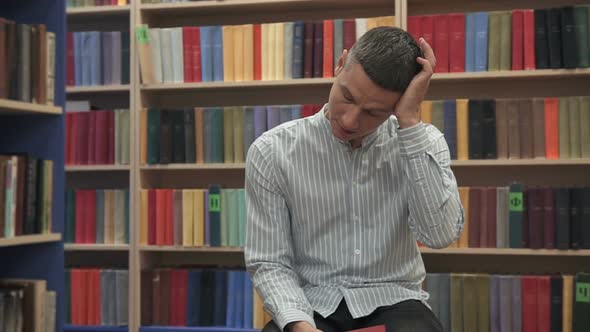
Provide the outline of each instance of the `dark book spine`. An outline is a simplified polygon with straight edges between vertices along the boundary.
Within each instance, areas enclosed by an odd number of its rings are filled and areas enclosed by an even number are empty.
[[[583,210],[583,188],[570,188],[570,245],[571,249],[580,249],[582,244],[582,240]]]
[[[121,31],[121,84],[130,84],[130,48],[129,31]]]
[[[450,151],[450,155],[452,160],[457,160],[457,123],[456,104],[456,100],[445,100],[443,105],[444,115],[444,134]]]
[[[172,118],[173,114],[170,113],[174,111],[162,110],[160,114],[160,121],[159,150],[159,154],[160,158],[159,162],[162,164],[167,164],[171,163],[172,159]]]
[[[25,209],[24,228],[23,230],[24,234],[33,234],[35,231],[35,225],[37,217],[36,210],[37,198],[38,193],[36,189],[37,180],[38,164],[37,160],[29,156],[26,160],[25,191]]]
[[[549,52],[549,58],[550,68],[555,69],[563,67],[562,56],[562,46],[561,23],[561,10],[558,8],[552,8],[548,10],[547,19],[548,46]]]
[[[546,187],[543,190],[544,201],[543,205],[544,209],[543,225],[544,231],[544,248],[549,249],[555,249],[555,200],[554,189]]]
[[[495,100],[482,100],[483,112],[483,120],[482,124],[483,134],[483,159],[497,159],[498,154],[497,151],[496,128],[496,123]]]
[[[549,69],[549,51],[548,44],[547,21],[548,9],[534,9],[535,27],[535,49],[536,69]]]
[[[469,100],[468,104],[469,110],[468,119],[469,117],[469,159],[483,159],[483,132],[482,128],[483,120],[483,105],[482,101],[478,100]]]
[[[570,248],[570,199],[569,190],[566,188],[558,188],[555,192],[556,233],[556,249],[566,250]]]
[[[184,119],[184,132],[185,154],[185,158],[187,163],[196,163],[196,153],[195,130],[195,113],[193,109],[187,109],[183,111]]]
[[[574,8],[571,6],[566,6],[561,8],[561,22],[562,44],[562,56],[564,68],[576,68],[578,63],[577,48],[577,42],[575,28]]]
[[[551,332],[562,332],[563,303],[563,280],[561,275],[555,275],[551,277],[551,311],[550,315],[551,319]]]
[[[588,19],[586,6],[575,6],[574,9],[575,34],[576,38],[577,54],[577,66],[583,68],[589,67],[590,63],[589,62],[590,58],[589,49]]]
[[[581,218],[582,222],[582,249],[590,249],[590,187],[586,187],[582,189],[583,193],[582,204],[581,208],[582,210],[582,214]]]
[[[184,111],[175,111],[171,113],[172,117],[172,131],[173,129],[172,138],[172,149],[173,147],[172,159],[174,163],[185,163],[185,145],[184,122]]]
[[[522,248],[523,242],[523,226],[524,200],[523,185],[519,183],[512,183],[509,188],[509,244],[510,248]]]
[[[542,196],[543,192],[541,188],[532,188],[527,192],[529,193],[528,208],[529,212],[528,217],[529,241],[529,247],[533,249],[539,249],[544,247],[543,238],[543,205],[544,200]]]
[[[314,60],[314,22],[305,22],[304,29],[304,53],[303,70],[304,78],[313,78]]]
[[[313,39],[314,43],[313,50],[313,78],[319,77],[323,77],[323,21],[318,22],[314,22],[314,30]]]

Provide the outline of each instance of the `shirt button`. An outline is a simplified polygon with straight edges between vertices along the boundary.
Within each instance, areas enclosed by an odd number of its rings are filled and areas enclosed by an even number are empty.
[[[360,253],[360,250],[359,249],[355,249],[354,253],[357,255],[361,254]]]

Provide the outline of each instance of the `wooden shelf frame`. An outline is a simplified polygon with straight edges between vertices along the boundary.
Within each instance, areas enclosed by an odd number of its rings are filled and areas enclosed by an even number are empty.
[[[115,16],[126,16],[130,15],[131,9],[131,5],[110,5],[108,6],[96,6],[76,7],[67,9],[67,15],[68,19],[77,18],[81,18],[85,19],[90,18],[94,18],[109,19]]]
[[[131,85],[125,84],[119,85],[103,85],[81,86],[70,86],[66,87],[66,93],[69,97],[69,95],[81,94],[110,93],[130,93]]]
[[[38,114],[59,115],[63,113],[63,109],[58,106],[30,103],[20,101],[5,99],[0,99],[0,115],[15,115]]]
[[[129,244],[86,244],[68,243],[64,243],[64,250],[67,252],[71,252],[75,251],[82,252],[102,252],[121,251],[125,252],[130,250]]]
[[[132,169],[130,165],[66,165],[65,170],[67,172],[124,172],[128,172]]]
[[[43,234],[23,235],[14,237],[4,238],[0,238],[0,248],[7,247],[21,246],[53,242],[57,242],[61,241],[61,233],[51,233],[49,234]]]

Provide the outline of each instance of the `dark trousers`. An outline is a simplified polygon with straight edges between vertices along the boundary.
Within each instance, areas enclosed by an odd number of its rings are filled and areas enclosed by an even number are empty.
[[[416,300],[407,300],[394,305],[377,308],[374,312],[367,316],[356,319],[352,318],[344,300],[342,300],[337,309],[333,314],[325,318],[315,312],[314,317],[315,322],[318,329],[325,332],[340,332],[380,325],[386,325],[386,332],[444,332],[441,324],[430,309],[421,302]],[[272,320],[264,328],[261,332],[280,332],[280,330]]]

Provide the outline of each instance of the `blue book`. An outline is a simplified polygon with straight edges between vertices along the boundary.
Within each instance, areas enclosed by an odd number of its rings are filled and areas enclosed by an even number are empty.
[[[111,52],[112,42],[111,32],[102,32],[101,35],[102,54],[101,58],[102,78],[102,84],[107,85],[113,84],[114,81],[112,75],[112,71],[113,61],[109,60],[112,56]]]
[[[243,279],[244,283],[244,309],[243,314],[244,312],[243,328],[249,329],[253,328],[253,292],[254,292],[252,283],[248,273],[244,271],[243,273],[244,277]]]
[[[103,83],[102,78],[101,55],[101,32],[97,31],[89,32],[89,43],[91,48],[88,53],[90,58],[90,81],[91,85],[100,85]]]
[[[283,105],[279,106],[279,121],[281,124],[286,122],[291,121],[291,106],[289,105]]]
[[[238,291],[236,288],[236,282],[235,280],[237,276],[235,271],[227,271],[227,294],[226,319],[225,326],[230,327],[236,327],[235,322],[236,318],[235,317],[237,313],[236,306],[236,296]]]
[[[96,244],[100,244],[104,243],[104,231],[105,227],[104,220],[104,190],[96,190]]]
[[[444,133],[449,149],[452,161],[457,159],[457,133],[456,106],[456,102],[453,98],[453,100],[445,100],[443,104],[444,114]]]
[[[213,81],[223,81],[224,77],[223,58],[223,39],[222,26],[213,26],[211,33],[211,40],[213,60]]]
[[[268,106],[267,109],[267,130],[271,130],[273,128],[277,126],[281,123],[280,120],[280,107],[278,106],[272,105],[274,106]]]
[[[247,152],[250,146],[255,140],[254,119],[254,106],[246,106],[243,108],[244,114],[244,128],[243,132],[244,136],[243,140],[244,146],[244,152],[247,156]]]
[[[291,119],[293,120],[300,119],[301,117],[301,115],[302,105],[292,105],[291,108]]]
[[[189,275],[187,293],[187,326],[199,326],[200,312],[200,300],[201,270],[190,270]]]
[[[477,12],[475,18],[475,71],[478,72],[483,71],[487,71],[488,57],[488,12]]]
[[[304,21],[297,21],[294,25],[293,31],[294,31],[293,39],[292,74],[292,78],[303,78],[304,60]]]
[[[213,301],[214,307],[213,305],[214,310],[213,325],[216,326],[225,326],[226,321],[227,299],[227,276],[228,272],[223,270],[218,270],[214,272],[215,274],[214,288],[215,294]]]
[[[254,109],[254,122],[255,140],[267,130],[267,113],[266,106],[256,106]]]
[[[466,14],[465,39],[465,72],[474,72],[475,70],[475,12]]]
[[[233,327],[238,328],[243,328],[244,302],[244,271],[234,271],[235,276],[234,281],[235,285],[234,287],[236,292],[234,302],[234,312],[235,310]]]
[[[213,81],[213,51],[211,45],[211,27],[207,26],[201,26],[200,29],[200,36],[201,58],[202,82],[208,82]]]
[[[74,54],[75,76],[75,86],[81,86],[83,82],[82,77],[82,36],[83,32],[73,32],[74,50]]]
[[[208,213],[209,219],[209,224],[210,246],[220,246],[221,244],[221,189],[219,185],[209,185],[208,205],[209,209]]]

